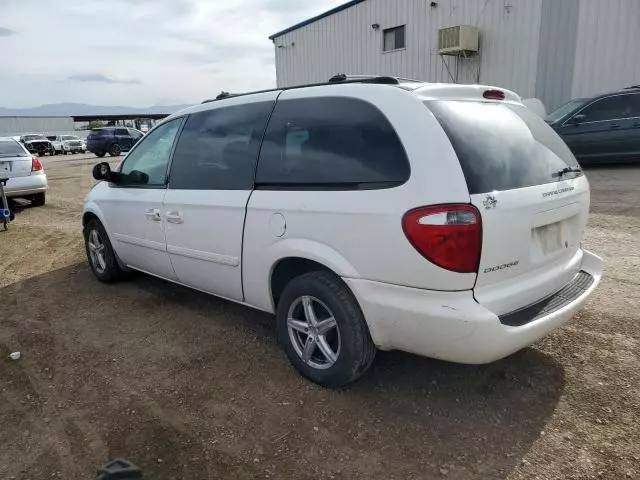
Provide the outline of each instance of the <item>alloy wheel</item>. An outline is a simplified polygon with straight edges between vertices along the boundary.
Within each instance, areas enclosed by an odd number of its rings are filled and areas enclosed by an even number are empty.
[[[88,239],[88,245],[91,262],[96,271],[100,274],[104,273],[107,267],[105,249],[106,251],[106,245],[100,233],[96,230],[91,230]]]
[[[334,366],[340,354],[341,344],[340,332],[337,323],[333,314],[323,302],[312,296],[302,296],[295,299],[290,306],[287,318],[287,326],[289,337],[296,352],[303,362],[313,368],[324,370]]]

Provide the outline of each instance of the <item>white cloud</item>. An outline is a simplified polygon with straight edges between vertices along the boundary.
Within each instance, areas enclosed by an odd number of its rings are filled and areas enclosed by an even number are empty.
[[[341,4],[346,0],[86,0],[80,2],[62,2],[54,0],[1,0],[3,4],[0,29],[0,51],[4,52],[0,73],[0,106],[19,108],[59,102],[74,102],[107,105],[143,106],[173,103],[195,103],[221,92],[268,88],[275,85],[274,51],[268,35]]]

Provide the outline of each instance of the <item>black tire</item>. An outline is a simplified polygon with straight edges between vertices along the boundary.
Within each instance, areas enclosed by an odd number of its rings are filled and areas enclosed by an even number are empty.
[[[33,195],[31,201],[31,206],[33,207],[37,207],[44,206],[46,201],[46,196],[45,192],[44,192]]]
[[[97,157],[104,157],[106,153],[107,152],[101,151],[97,152],[94,152]]]
[[[119,156],[121,153],[121,148],[118,143],[114,143],[110,148],[109,153],[110,156]]]
[[[353,294],[340,278],[330,272],[314,271],[294,278],[285,288],[279,300],[277,308],[277,326],[278,336],[289,360],[303,376],[320,385],[331,388],[341,387],[356,380],[367,371],[374,359],[376,351],[363,314]],[[339,331],[340,345],[337,359],[333,365],[324,369],[315,368],[304,362],[296,350],[287,326],[289,311],[296,301],[303,296],[311,296],[325,304],[335,320]]]
[[[67,153],[64,149],[61,153],[63,154],[61,155],[67,155]]]
[[[86,226],[83,231],[85,243],[85,250],[90,268],[95,277],[100,281],[106,283],[113,283],[118,281],[125,277],[125,273],[119,266],[116,256],[106,232],[100,221],[96,219],[92,219]],[[96,231],[104,245],[104,255],[105,267],[103,271],[95,265],[90,252],[89,239],[93,231]]]

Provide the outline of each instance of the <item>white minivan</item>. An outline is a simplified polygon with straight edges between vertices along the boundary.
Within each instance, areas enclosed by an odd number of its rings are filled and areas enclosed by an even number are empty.
[[[173,114],[144,136],[113,173],[106,162],[93,168],[98,183],[86,197],[83,218],[87,256],[96,278],[110,283],[132,268],[277,315],[277,332],[290,361],[305,377],[332,388],[352,382],[368,369],[377,349],[395,349],[455,362],[486,363],[508,356],[557,328],[582,308],[602,276],[602,259],[580,247],[589,212],[589,183],[567,146],[539,116],[524,106],[518,96],[504,89],[475,85],[431,84],[388,77],[336,77],[329,83],[226,96]]]

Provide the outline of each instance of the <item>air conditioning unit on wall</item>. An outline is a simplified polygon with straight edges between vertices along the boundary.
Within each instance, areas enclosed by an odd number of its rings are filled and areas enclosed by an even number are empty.
[[[479,49],[479,30],[475,27],[464,25],[460,25],[441,29],[438,32],[438,53],[441,55],[464,56],[477,53]]]

